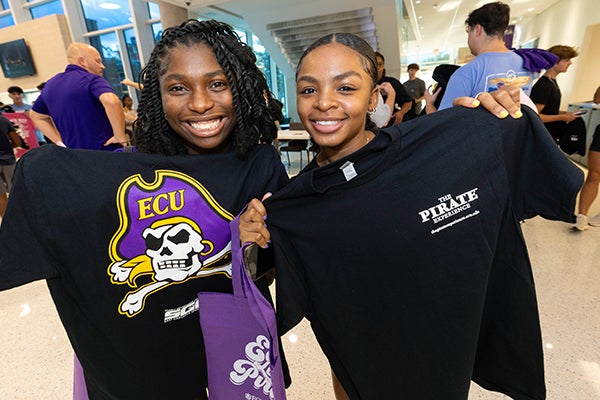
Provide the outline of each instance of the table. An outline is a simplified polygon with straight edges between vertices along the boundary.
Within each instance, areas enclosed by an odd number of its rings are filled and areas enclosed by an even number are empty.
[[[278,132],[277,139],[286,141],[289,140],[310,140],[310,136],[308,132],[305,130],[279,130]]]

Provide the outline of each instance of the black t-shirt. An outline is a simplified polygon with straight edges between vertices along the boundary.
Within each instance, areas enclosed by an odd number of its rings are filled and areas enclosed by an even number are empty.
[[[519,221],[535,216],[572,222],[576,196],[584,176],[555,145],[536,115],[526,110],[524,118],[500,120],[485,111],[456,107],[383,130],[365,147],[344,159],[316,169],[314,162],[281,191],[265,201],[277,269],[277,305],[280,333],[289,330],[304,317],[308,318],[322,348],[351,399],[396,399],[443,400],[466,399],[471,378],[484,387],[521,399],[545,399],[542,345],[533,276]]]
[[[549,115],[558,115],[560,110],[561,96],[561,91],[555,79],[548,78],[548,77],[544,75],[538,79],[532,88],[530,97],[534,104],[541,104],[545,105],[540,114]]]
[[[242,161],[232,152],[222,154],[169,156],[65,149],[47,145],[29,152],[18,163],[7,211],[0,230],[0,291],[39,279],[46,279],[60,317],[85,373],[90,399],[170,399],[193,400],[206,386],[206,370],[203,341],[198,320],[196,293],[200,291],[231,292],[229,222],[250,199],[278,189],[287,183],[287,176],[274,147],[260,144]]]

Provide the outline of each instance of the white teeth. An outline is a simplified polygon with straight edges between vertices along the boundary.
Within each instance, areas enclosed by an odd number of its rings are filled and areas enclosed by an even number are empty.
[[[334,120],[335,121],[328,120],[330,121],[316,121],[314,122],[318,125],[328,126],[332,126],[338,123],[340,121]]]
[[[210,130],[214,129],[218,127],[220,120],[216,119],[214,120],[198,122],[191,122],[189,123],[192,128],[196,130]]]

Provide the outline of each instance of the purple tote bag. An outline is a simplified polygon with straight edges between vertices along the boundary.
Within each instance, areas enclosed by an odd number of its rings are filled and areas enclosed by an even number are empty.
[[[210,400],[285,400],[286,398],[275,315],[273,308],[256,287],[246,271],[243,259],[243,250],[239,243],[238,218],[230,222],[232,234],[232,274],[233,294],[205,292],[198,292],[200,323],[204,338],[208,373],[208,387]]]

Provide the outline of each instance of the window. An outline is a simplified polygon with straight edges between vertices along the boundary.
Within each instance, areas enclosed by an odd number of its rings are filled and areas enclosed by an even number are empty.
[[[3,28],[14,25],[14,21],[11,14],[10,14],[0,17],[0,29]]]
[[[158,4],[150,2],[148,2],[148,7],[150,19],[160,19],[160,10]]]
[[[8,10],[10,9],[10,5],[8,4],[8,0],[1,0],[0,3],[0,10]]]
[[[137,43],[137,39],[133,29],[128,29],[123,31],[127,52],[128,57],[132,75],[134,79],[132,80],[137,81],[141,70],[141,63],[138,51]]]
[[[162,23],[158,22],[156,23],[154,23],[151,25],[155,44],[160,40],[163,32]]]
[[[154,42],[155,44],[161,39],[163,31],[162,23],[160,21],[160,9],[157,3],[147,2],[149,17],[151,21],[151,26]]]
[[[29,11],[30,10],[32,18],[35,19],[54,14],[64,14],[64,12],[60,0],[53,0],[46,3],[30,7]]]
[[[132,20],[128,0],[81,0],[82,7],[88,32],[125,25],[131,24]]]
[[[102,58],[102,61],[105,67],[103,75],[105,79],[109,82],[115,91],[116,95],[120,97],[125,93],[121,84],[120,83],[125,77],[122,60],[119,51],[117,36],[116,32],[112,32],[106,34],[90,37],[90,44],[98,50]]]

